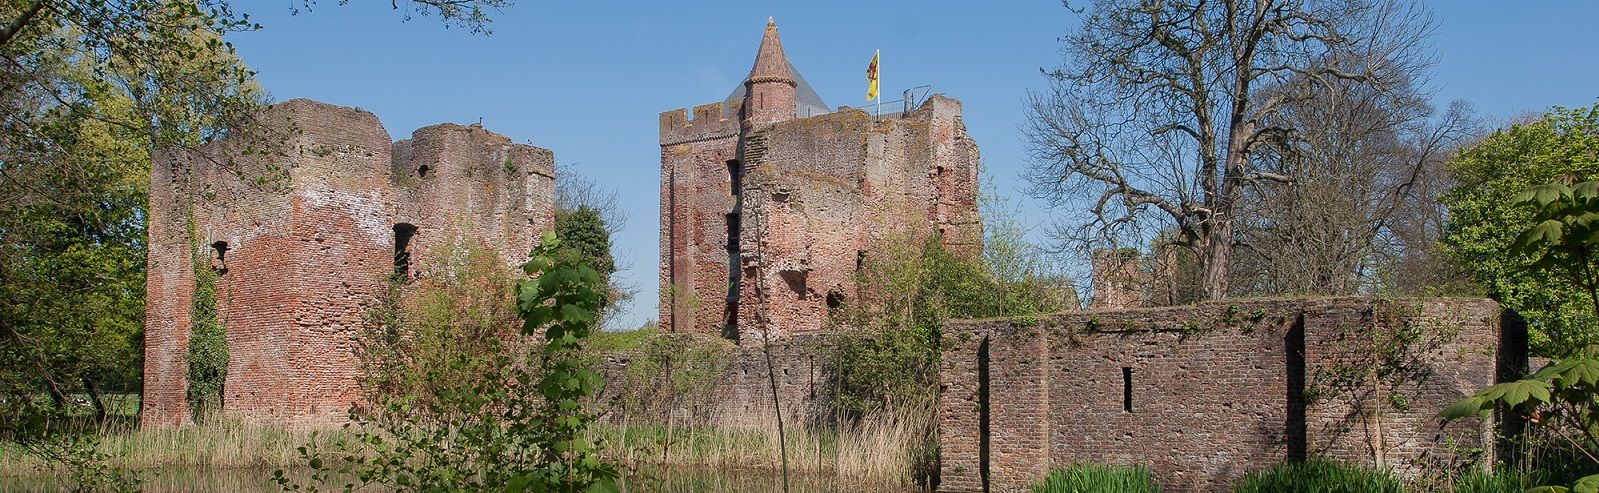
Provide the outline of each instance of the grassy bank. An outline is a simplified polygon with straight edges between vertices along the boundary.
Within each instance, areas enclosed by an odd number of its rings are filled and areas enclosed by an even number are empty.
[[[163,469],[264,468],[292,467],[298,458],[296,448],[311,441],[312,430],[292,430],[281,427],[258,425],[227,419],[212,419],[198,425],[179,428],[156,428],[140,429],[127,422],[116,422],[98,427],[95,431],[100,440],[100,451],[109,455],[107,466],[137,470]],[[0,476],[23,476],[46,472],[47,463],[6,442],[0,445]],[[319,439],[324,441],[341,432],[336,427],[319,433]]]

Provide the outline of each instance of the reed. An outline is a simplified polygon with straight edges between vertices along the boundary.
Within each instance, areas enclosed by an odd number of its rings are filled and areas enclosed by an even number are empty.
[[[99,451],[109,456],[107,466],[135,470],[169,469],[293,468],[299,459],[297,448],[310,442],[316,429],[296,429],[248,423],[235,419],[215,418],[202,421],[198,425],[176,428],[140,428],[124,420],[97,426],[93,431],[99,438]],[[0,476],[23,476],[50,472],[50,464],[12,444],[0,444]],[[343,432],[336,427],[317,432],[317,441],[329,442]]]
[[[838,486],[867,485],[879,487],[909,486],[930,451],[932,415],[929,411],[878,412],[846,424],[793,426],[786,434],[790,470],[803,475],[830,478],[830,482]],[[597,426],[593,432],[623,464],[635,467],[698,467],[776,471],[781,467],[774,416],[734,423],[672,425],[631,423]]]

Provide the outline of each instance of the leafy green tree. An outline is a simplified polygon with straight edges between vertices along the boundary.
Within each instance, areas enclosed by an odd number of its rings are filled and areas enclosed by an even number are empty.
[[[1516,196],[1534,186],[1562,179],[1572,180],[1591,179],[1599,172],[1599,104],[1586,108],[1556,108],[1538,120],[1496,131],[1447,162],[1458,184],[1440,201],[1449,211],[1449,222],[1443,241],[1452,257],[1494,298],[1525,316],[1529,324],[1532,352],[1558,357],[1599,341],[1591,290],[1585,284],[1571,281],[1571,270],[1590,271],[1599,266],[1599,259],[1575,257],[1557,252],[1554,262],[1539,262],[1541,253],[1515,248],[1517,235],[1535,218],[1535,210],[1515,202]]]
[[[563,239],[563,243],[566,247],[574,250],[600,274],[607,277],[617,270],[611,251],[610,233],[599,211],[586,205],[582,205],[574,209],[556,211],[554,218],[554,229],[557,235]]]
[[[1590,462],[1576,468],[1588,472],[1599,471],[1599,345],[1590,345],[1582,350],[1570,353],[1522,380],[1493,385],[1445,409],[1440,415],[1448,421],[1475,415],[1485,415],[1496,408],[1505,408],[1557,440],[1556,445],[1585,457]],[[1599,271],[1592,267],[1593,258],[1599,254],[1599,180],[1576,183],[1569,177],[1563,180],[1533,187],[1515,196],[1509,205],[1529,212],[1511,246],[1513,252],[1532,261],[1515,268],[1517,273],[1534,273],[1568,284],[1567,288],[1586,294],[1592,313],[1599,313]],[[1599,491],[1599,474],[1591,474],[1576,480],[1571,486],[1547,486],[1528,490],[1551,493]]]
[[[216,134],[221,124],[257,104],[247,71],[220,39],[222,33],[248,26],[225,9],[172,0],[144,2],[0,1],[0,115],[0,164],[6,179],[0,181],[0,375],[0,387],[19,398],[5,401],[16,404],[35,394],[48,394],[57,404],[51,413],[74,412],[65,405],[67,394],[86,392],[102,418],[107,414],[101,391],[137,391],[141,372],[145,240],[144,219],[151,151],[161,146],[196,145]],[[29,419],[0,423],[0,428],[28,428]]]

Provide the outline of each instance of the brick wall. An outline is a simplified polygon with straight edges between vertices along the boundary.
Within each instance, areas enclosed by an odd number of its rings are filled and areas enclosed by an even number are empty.
[[[737,345],[721,340],[719,345],[708,341],[684,342],[717,351],[724,366],[721,373],[707,376],[709,391],[692,395],[677,394],[663,401],[672,404],[680,422],[685,417],[721,427],[765,426],[771,424],[774,416],[772,391],[764,347],[755,344]],[[827,372],[825,361],[829,341],[825,334],[791,336],[771,344],[772,368],[776,374],[778,401],[790,426],[804,426],[832,416],[825,411]],[[638,352],[622,351],[608,354],[603,360],[602,374],[607,384],[598,395],[603,405],[614,411],[620,404],[603,402],[607,399],[631,391],[617,386],[633,384],[664,386],[660,367],[653,367],[657,373],[632,379],[623,377],[635,360],[649,356]],[[666,334],[662,337],[686,338],[713,337],[697,334]],[[675,381],[668,389],[687,385]]]
[[[372,113],[305,100],[291,100],[268,108],[259,115],[260,128],[189,152],[170,150],[158,155],[152,170],[148,268],[145,391],[141,422],[153,426],[179,426],[191,420],[186,400],[187,353],[196,258],[217,272],[218,319],[225,331],[229,357],[222,412],[250,421],[290,424],[339,423],[358,398],[354,337],[365,324],[367,313],[395,270],[395,225],[402,222],[418,226],[412,258],[450,237],[477,240],[506,252],[508,265],[521,262],[539,233],[552,227],[553,159],[548,150],[517,144],[475,126],[439,125],[418,130],[411,140],[394,143]],[[227,246],[220,260],[213,243]],[[432,173],[424,176],[416,170],[425,164]]]
[[[1435,415],[1444,407],[1494,382],[1500,310],[1491,300],[1447,299],[1383,301],[1365,298],[1231,302],[1167,308],[1070,313],[1048,316],[1035,326],[1009,320],[948,322],[941,374],[941,491],[983,491],[985,473],[992,492],[1016,490],[1043,476],[1047,469],[1082,461],[1147,465],[1169,491],[1224,491],[1246,472],[1309,454],[1395,467],[1401,474],[1415,474],[1474,446],[1491,449],[1487,423],[1457,423],[1440,429]],[[1372,354],[1399,354],[1405,376],[1392,385],[1356,378],[1353,393],[1336,390],[1337,377],[1352,368],[1369,368]],[[1397,331],[1412,334],[1404,344],[1374,344]]]

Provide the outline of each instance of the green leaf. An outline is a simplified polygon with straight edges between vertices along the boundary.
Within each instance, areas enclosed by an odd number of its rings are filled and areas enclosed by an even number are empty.
[[[1572,493],[1599,493],[1599,474],[1594,474],[1578,479],[1573,485],[1571,489]]]
[[[1564,236],[1565,230],[1565,224],[1559,220],[1549,219],[1542,222],[1525,232],[1517,239],[1516,246],[1521,249],[1527,250],[1540,248],[1546,245],[1559,243]]]
[[[1451,421],[1469,416],[1485,416],[1492,406],[1487,404],[1488,400],[1478,396],[1474,396],[1462,400],[1454,404],[1449,406],[1440,412],[1440,416],[1447,421]]]

